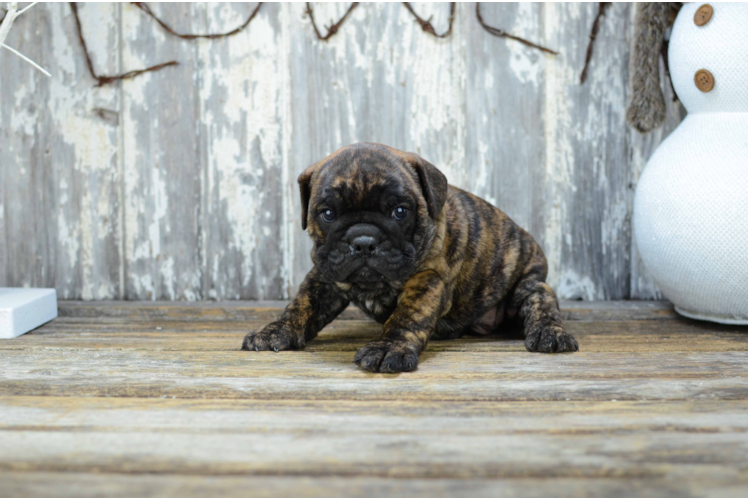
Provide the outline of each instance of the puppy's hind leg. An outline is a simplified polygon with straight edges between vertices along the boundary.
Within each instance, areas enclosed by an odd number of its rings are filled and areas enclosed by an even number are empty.
[[[525,269],[525,273],[518,283],[511,299],[511,308],[517,311],[524,322],[525,344],[528,351],[535,351],[547,353],[579,351],[578,343],[574,337],[565,332],[562,318],[555,293],[549,285],[544,281],[547,273],[547,264],[541,250],[538,246]]]

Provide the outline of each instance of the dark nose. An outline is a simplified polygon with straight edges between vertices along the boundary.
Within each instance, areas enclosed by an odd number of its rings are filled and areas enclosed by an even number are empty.
[[[377,238],[371,236],[365,235],[354,238],[350,244],[351,254],[356,255],[368,256],[373,253],[379,243]]]
[[[375,251],[380,242],[381,232],[377,227],[369,224],[356,224],[347,231],[346,236],[349,243],[349,247],[352,255],[369,256]]]

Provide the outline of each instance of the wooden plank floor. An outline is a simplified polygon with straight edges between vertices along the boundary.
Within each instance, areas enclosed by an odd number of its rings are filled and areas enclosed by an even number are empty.
[[[302,352],[239,352],[242,335],[278,314],[282,303],[60,303],[60,318],[18,339],[0,341],[0,496],[400,496],[748,496],[748,328],[696,322],[677,317],[667,304],[653,302],[563,303],[568,328],[580,342],[579,354],[547,355],[527,353],[517,330],[489,338],[469,338],[431,343],[415,373],[395,375],[365,374],[351,363],[356,350],[379,332],[379,326],[349,309]]]

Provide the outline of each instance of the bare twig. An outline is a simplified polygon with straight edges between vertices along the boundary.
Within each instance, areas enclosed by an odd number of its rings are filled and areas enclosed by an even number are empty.
[[[150,8],[146,3],[138,2],[133,2],[133,4],[155,20],[163,29],[172,35],[184,39],[192,40],[197,39],[214,39],[232,36],[241,32],[248,26],[255,17],[260,9],[262,2],[259,2],[247,19],[242,25],[228,32],[219,34],[183,34],[175,32],[172,28],[154,14]]]
[[[432,18],[431,16],[427,21],[422,18],[414,11],[409,2],[403,2],[403,4],[407,9],[415,18],[420,25],[424,32],[428,33],[438,38],[446,38],[450,36],[452,32],[454,19],[455,18],[456,2],[450,2],[450,12],[448,28],[443,34],[437,34],[430,22]]]
[[[22,10],[18,12],[18,16],[22,15],[25,12],[35,6],[38,2],[32,2]]]
[[[320,32],[316,24],[313,14],[311,3],[307,2],[306,4],[307,8],[306,12],[309,16],[315,33],[319,40],[326,41],[338,32],[338,30],[351,12],[353,10],[359,5],[359,2],[353,2],[346,12],[337,22],[332,24],[328,28],[326,26],[327,34],[323,36]]]
[[[179,63],[175,61],[171,61],[150,67],[138,70],[134,70],[118,75],[98,75],[94,69],[93,65],[86,42],[83,36],[77,5],[74,1],[70,3],[76,24],[79,40],[83,48],[88,68],[91,75],[98,82],[97,86],[102,86],[113,82],[119,80],[129,79],[144,73],[156,71],[168,66],[178,65]]]
[[[16,18],[20,15],[17,8],[17,3],[8,3],[8,10],[6,10],[4,15],[2,21],[0,21],[0,47],[7,37],[12,26]]]
[[[480,8],[480,1],[476,5],[476,14],[478,21],[487,32],[495,36],[508,38],[553,55],[557,55],[557,52],[545,47],[536,44],[527,40],[508,33],[498,28],[487,25],[482,18]]]
[[[599,8],[598,13],[593,23],[589,37],[589,41],[586,54],[584,67],[580,79],[580,84],[585,83],[588,66],[592,56],[594,42],[599,30],[600,19],[605,15],[606,10],[611,4],[611,2],[599,2]]]
[[[37,2],[32,3],[21,11],[18,11],[17,2],[11,2],[8,9],[5,13],[2,20],[0,20],[0,48],[4,48],[13,53],[36,68],[48,77],[51,77],[51,74],[35,62],[15,49],[5,44],[4,43],[15,20],[17,18],[34,6]]]
[[[15,49],[3,43],[2,47],[10,51],[33,66],[44,74],[48,77],[51,77],[51,74],[35,62]]]

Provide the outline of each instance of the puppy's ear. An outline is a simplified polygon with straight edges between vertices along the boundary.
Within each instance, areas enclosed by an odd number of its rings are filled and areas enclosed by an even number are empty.
[[[429,214],[432,219],[436,219],[439,215],[446,201],[448,189],[448,182],[446,176],[433,165],[419,156],[411,153],[408,155],[411,164],[416,171],[422,191],[427,203]]]
[[[298,178],[298,181],[300,189],[301,205],[302,215],[301,220],[302,230],[307,230],[307,221],[311,191],[312,178],[319,168],[319,163],[315,163],[307,168],[304,172],[302,172]]]

